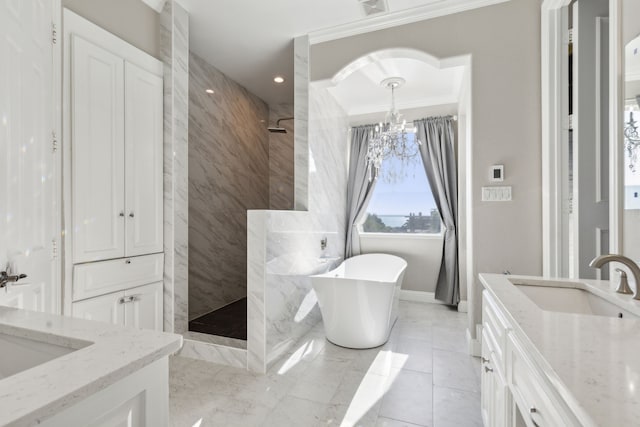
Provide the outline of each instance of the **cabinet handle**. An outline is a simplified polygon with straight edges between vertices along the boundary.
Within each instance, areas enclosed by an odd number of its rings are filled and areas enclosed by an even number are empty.
[[[486,366],[484,368],[486,373],[493,372],[493,369]]]
[[[139,295],[134,295],[136,296],[128,296],[122,297],[119,299],[119,303],[122,304],[133,302],[137,300]]]
[[[129,217],[134,218],[134,212],[131,212],[129,215]]]
[[[481,357],[481,359],[482,363],[486,363],[485,364],[490,362],[490,359],[487,359],[483,357]]]
[[[530,413],[530,418],[535,427],[540,427],[541,423],[541,417],[536,407],[531,407],[529,411]]]

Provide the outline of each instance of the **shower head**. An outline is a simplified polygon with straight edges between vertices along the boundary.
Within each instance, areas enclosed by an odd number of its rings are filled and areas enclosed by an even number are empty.
[[[287,133],[286,129],[282,127],[280,127],[280,122],[286,120],[292,120],[295,118],[293,117],[285,117],[277,120],[276,125],[276,127],[269,127],[267,128],[269,132],[274,133]]]
[[[267,127],[268,131],[272,133],[287,133],[286,129],[281,127]]]

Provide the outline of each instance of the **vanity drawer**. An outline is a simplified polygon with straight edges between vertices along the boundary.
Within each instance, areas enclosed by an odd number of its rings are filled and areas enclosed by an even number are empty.
[[[580,426],[568,407],[552,389],[543,376],[534,366],[530,360],[525,354],[524,350],[513,336],[508,336],[506,353],[508,370],[508,382],[515,402],[524,420],[528,427]]]
[[[148,255],[75,265],[73,269],[73,301],[76,301],[151,283],[163,281],[163,254]]]
[[[483,294],[483,312],[482,316],[483,326],[483,330],[490,339],[489,346],[502,361],[504,352],[507,329],[507,323],[497,307],[491,295],[484,291]]]

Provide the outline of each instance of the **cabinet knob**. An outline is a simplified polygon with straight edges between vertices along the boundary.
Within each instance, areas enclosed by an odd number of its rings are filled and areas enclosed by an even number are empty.
[[[134,212],[131,212],[129,215],[129,217],[134,218]]]
[[[129,259],[128,259],[124,262],[127,264],[131,264],[131,260]]]
[[[486,366],[484,368],[486,373],[493,372],[493,369]]]
[[[121,217],[124,217],[125,215],[125,214],[123,211],[119,213],[120,218]]]
[[[481,358],[482,363],[486,363],[485,364],[490,362],[490,360],[486,358],[482,357]]]

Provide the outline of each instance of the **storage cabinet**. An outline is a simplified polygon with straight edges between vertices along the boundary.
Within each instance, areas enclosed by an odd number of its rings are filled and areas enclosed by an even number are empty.
[[[65,218],[69,238],[65,242],[65,313],[76,317],[147,329],[163,330],[163,322],[163,63],[72,12],[65,10],[64,81],[64,186],[70,197],[65,200]]]
[[[162,314],[163,310],[162,303],[163,290],[162,281],[142,286],[79,301],[72,303],[72,316],[92,320],[107,322],[132,327],[162,331]]]
[[[162,78],[73,33],[71,37],[71,106],[73,262],[79,263],[159,252],[163,250],[162,234],[163,230],[163,186],[162,182],[163,152]]]

